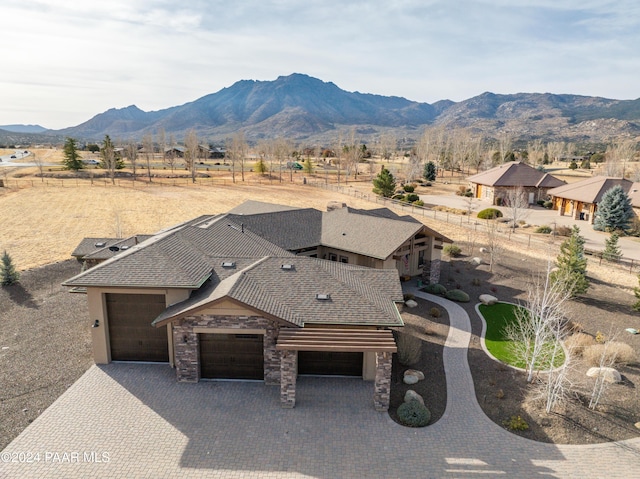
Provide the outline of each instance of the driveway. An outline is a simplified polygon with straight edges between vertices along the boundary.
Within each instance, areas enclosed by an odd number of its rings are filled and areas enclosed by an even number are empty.
[[[617,443],[588,446],[562,446],[538,443],[513,435],[490,421],[477,404],[467,358],[470,329],[469,317],[463,309],[450,301],[413,290],[415,294],[440,304],[448,310],[452,322],[443,357],[447,374],[448,403],[445,414],[436,424],[420,429],[405,428],[393,422],[386,413],[375,412],[372,402],[373,384],[356,379],[304,377],[298,379],[296,408],[281,409],[278,388],[257,382],[226,382],[176,383],[174,371],[165,365],[135,364],[113,364],[92,368],[37,419],[0,454],[0,477],[77,478],[174,478],[218,477],[223,478],[381,478],[526,477],[627,478],[636,476],[640,458],[640,438]]]

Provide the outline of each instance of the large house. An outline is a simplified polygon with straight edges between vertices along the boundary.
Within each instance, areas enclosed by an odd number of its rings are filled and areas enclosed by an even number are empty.
[[[105,260],[63,283],[67,286],[87,289],[94,359],[99,365],[113,361],[142,361],[165,362],[175,367],[178,381],[196,382],[204,378],[255,379],[280,386],[283,406],[294,407],[297,374],[332,374],[360,376],[374,382],[374,406],[381,411],[388,408],[392,353],[397,349],[390,328],[403,325],[399,312],[403,299],[399,276],[423,274],[426,280],[438,281],[442,243],[451,241],[408,216],[399,216],[387,209],[357,210],[345,206],[325,212],[248,201],[225,215],[202,216],[138,241],[128,240],[123,248],[103,239],[91,250],[91,240],[83,242],[88,257]]]
[[[602,176],[597,176],[551,189],[548,193],[552,197],[553,209],[558,211],[560,216],[569,215],[575,219],[587,221],[592,224],[594,223],[597,206],[605,192],[616,186],[621,186],[622,188],[632,201],[634,208],[639,207],[638,201],[640,197],[638,193],[638,184],[626,179]]]
[[[529,204],[533,204],[547,198],[549,189],[564,185],[565,182],[547,173],[538,170],[522,162],[516,161],[505,163],[467,178],[475,198],[488,199],[492,204],[501,205],[508,205],[515,190],[523,191]]]

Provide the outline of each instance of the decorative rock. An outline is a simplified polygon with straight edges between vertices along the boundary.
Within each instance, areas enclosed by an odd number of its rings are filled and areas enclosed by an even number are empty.
[[[418,306],[418,303],[415,301],[411,299],[405,302],[405,305],[410,308],[414,308]]]
[[[621,375],[616,369],[608,367],[601,367],[603,368],[596,367],[592,367],[587,371],[586,375],[589,377],[597,377],[601,374],[605,381],[612,383],[618,383],[622,381]]]
[[[487,305],[494,305],[498,300],[496,297],[488,294],[482,294],[479,296],[479,300],[482,304]]]
[[[478,257],[474,257],[473,259],[472,257],[471,264],[473,265],[477,265],[475,266],[482,264],[482,259]]]
[[[633,425],[638,429],[640,429],[640,422],[638,422]]]
[[[410,375],[405,375],[403,379],[403,382],[406,384],[411,385],[416,384],[419,380],[416,376]]]
[[[420,380],[424,380],[425,378],[424,373],[421,371],[413,369],[409,369],[405,371],[404,375],[412,375],[417,377],[419,381]]]
[[[416,401],[424,405],[424,401],[423,397],[413,390],[410,389],[406,391],[404,398],[404,402]]]
[[[487,253],[489,252],[487,248],[482,247],[478,250],[482,253]]]

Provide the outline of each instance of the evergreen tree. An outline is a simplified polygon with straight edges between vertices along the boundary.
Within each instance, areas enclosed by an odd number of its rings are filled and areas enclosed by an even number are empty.
[[[268,169],[267,165],[262,157],[256,162],[255,166],[256,172],[257,172],[262,175],[264,175],[268,170]]]
[[[620,248],[618,244],[619,236],[616,232],[612,232],[609,238],[605,242],[605,248],[603,252],[603,258],[608,261],[618,261],[622,257],[622,253]]]
[[[306,158],[306,159],[303,164],[303,171],[308,174],[313,174],[313,165],[310,159],[311,158]]]
[[[427,181],[435,181],[437,172],[436,167],[433,161],[428,161],[425,165],[424,167],[423,176]]]
[[[1,259],[0,264],[0,284],[5,285],[10,285],[15,284],[19,282],[19,273],[16,271],[11,258],[7,252],[5,251]]]
[[[632,306],[632,309],[636,311],[640,312],[640,287],[635,287],[634,290],[634,294],[637,300]],[[640,275],[638,275],[639,284],[640,282]]]
[[[83,164],[77,148],[77,142],[75,139],[68,137],[65,142],[63,149],[63,163],[66,169],[77,171],[83,168]]]
[[[395,179],[389,170],[388,170],[383,166],[380,173],[372,180],[374,185],[373,192],[384,197],[389,197],[393,196],[396,187],[396,183]]]
[[[595,216],[593,228],[600,231],[605,231],[628,230],[630,221],[633,216],[633,212],[630,199],[620,185],[616,185],[604,193],[599,203]]]
[[[560,248],[560,253],[556,260],[557,270],[550,275],[553,282],[561,282],[569,293],[571,297],[585,293],[589,287],[589,283],[586,277],[587,260],[584,256],[584,247],[585,239],[581,236],[579,227],[573,226],[571,234],[562,244]]]

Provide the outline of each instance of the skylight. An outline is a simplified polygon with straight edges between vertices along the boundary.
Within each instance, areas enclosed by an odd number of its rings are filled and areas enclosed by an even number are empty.
[[[292,264],[282,264],[281,267],[282,270],[294,270],[295,268],[296,267]]]
[[[316,295],[316,299],[319,300],[323,301],[327,301],[331,300],[331,298],[330,294],[317,293]]]
[[[106,242],[96,242],[94,246],[97,248],[101,248],[106,246]]]
[[[236,264],[235,262],[222,262],[222,267],[225,268],[235,268]]]

